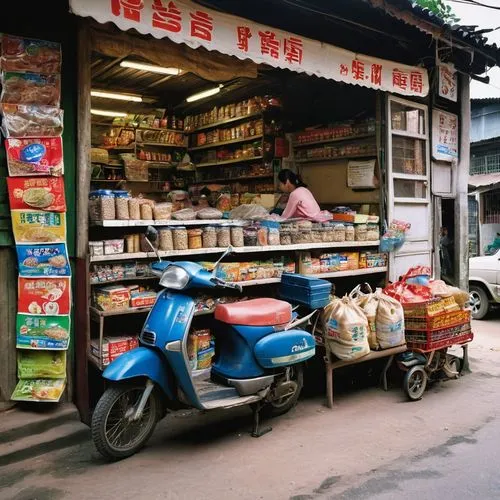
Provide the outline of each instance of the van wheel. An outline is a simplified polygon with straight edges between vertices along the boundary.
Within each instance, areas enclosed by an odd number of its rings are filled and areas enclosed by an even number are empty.
[[[482,287],[475,285],[471,285],[469,288],[469,294],[470,298],[469,301],[471,308],[471,314],[473,319],[480,320],[486,316],[489,311],[489,299],[487,294]]]

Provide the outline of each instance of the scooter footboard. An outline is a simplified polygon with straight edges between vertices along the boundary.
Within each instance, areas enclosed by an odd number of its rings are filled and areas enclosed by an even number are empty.
[[[255,345],[254,352],[259,364],[263,367],[268,369],[286,366],[302,362],[314,356],[315,352],[315,341],[313,336],[306,331],[297,329],[293,330],[281,331],[264,337]]]
[[[140,377],[145,377],[150,379],[156,383],[164,392],[168,398],[173,399],[173,395],[169,385],[165,363],[158,352],[152,349],[143,347],[138,347],[123,354],[111,363],[103,372],[103,377],[108,380],[117,382]]]

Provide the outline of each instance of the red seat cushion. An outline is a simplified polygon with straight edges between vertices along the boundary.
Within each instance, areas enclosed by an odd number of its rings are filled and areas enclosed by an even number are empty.
[[[215,310],[215,319],[229,324],[255,326],[270,326],[286,324],[291,321],[292,315],[292,310],[291,305],[287,302],[270,298],[260,298],[229,304],[219,304]]]

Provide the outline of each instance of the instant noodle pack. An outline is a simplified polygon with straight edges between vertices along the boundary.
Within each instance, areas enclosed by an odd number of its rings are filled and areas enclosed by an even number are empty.
[[[61,87],[61,48],[59,43],[1,34],[0,79],[1,83],[0,108],[9,174],[7,180],[14,238],[16,245],[19,275],[18,282],[18,310],[16,326],[16,346],[18,350],[18,383],[10,399],[25,401],[59,401],[65,388],[66,378],[66,351],[70,344],[71,272],[66,241],[66,203],[64,189],[64,167],[62,142],[63,122],[63,111],[60,107]]]

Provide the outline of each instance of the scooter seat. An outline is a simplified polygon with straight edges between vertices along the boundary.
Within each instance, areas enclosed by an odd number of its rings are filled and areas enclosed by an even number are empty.
[[[292,320],[292,310],[291,305],[287,302],[270,298],[259,298],[230,304],[219,304],[215,310],[215,319],[228,324],[250,326],[273,326],[286,324]]]

